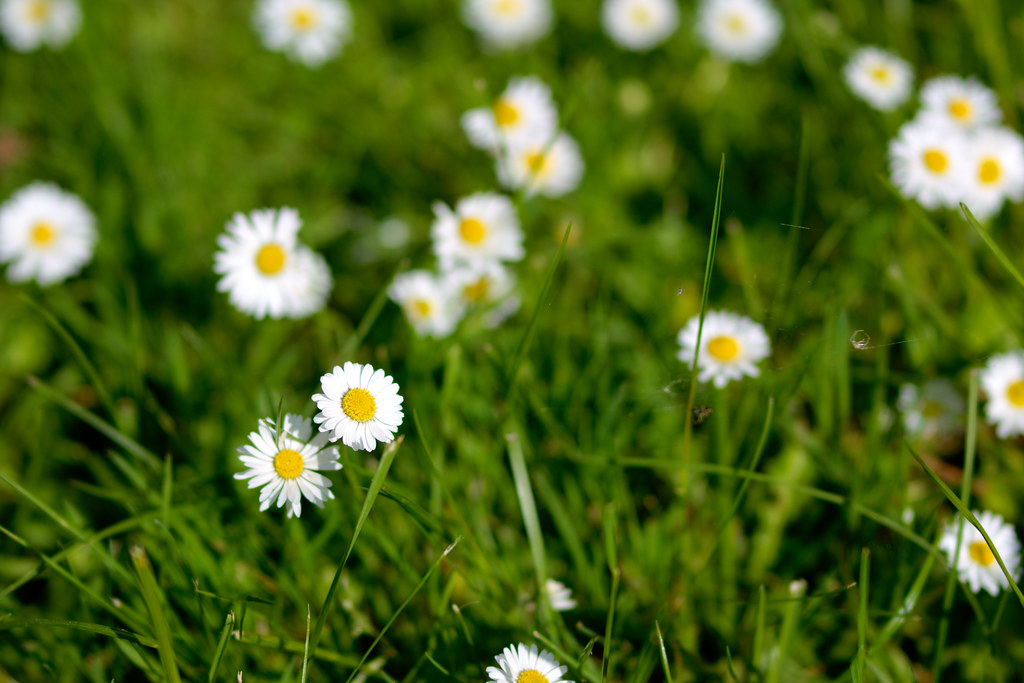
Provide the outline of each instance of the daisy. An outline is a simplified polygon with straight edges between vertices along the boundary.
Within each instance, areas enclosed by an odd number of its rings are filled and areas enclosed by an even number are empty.
[[[263,487],[260,496],[260,511],[266,511],[275,500],[278,508],[288,503],[287,518],[300,516],[303,497],[322,509],[326,500],[333,499],[330,480],[316,472],[320,470],[338,470],[343,466],[337,462],[339,455],[337,447],[327,447],[328,434],[313,435],[310,419],[294,414],[285,414],[283,430],[276,429],[275,421],[269,418],[259,420],[258,431],[248,434],[251,444],[238,448],[239,458],[247,470],[234,475],[235,480],[249,479],[248,488]]]
[[[388,290],[388,296],[403,309],[406,317],[418,335],[442,338],[451,334],[463,316],[464,306],[461,299],[452,288],[452,283],[425,270],[413,270],[397,275]]]
[[[921,387],[911,384],[904,384],[900,389],[897,406],[902,414],[904,427],[908,435],[928,441],[934,441],[955,436],[964,431],[964,420],[965,402],[947,378],[931,379]]]
[[[378,442],[386,444],[392,441],[404,417],[401,405],[404,398],[398,394],[399,386],[382,370],[376,370],[368,364],[346,362],[344,367],[335,366],[332,372],[321,376],[322,393],[315,394],[312,398],[320,412],[312,418],[319,426],[320,431],[329,434],[332,441],[340,439],[345,445],[357,450],[373,450]]]
[[[560,683],[566,680],[562,678],[568,667],[560,665],[548,651],[539,651],[536,645],[527,646],[521,643],[514,648],[510,646],[506,647],[501,654],[495,657],[498,667],[487,667],[487,674],[494,683]]]
[[[17,191],[0,208],[0,262],[11,262],[6,275],[11,282],[18,282],[33,279],[43,286],[54,284],[76,274],[92,259],[94,247],[98,238],[93,214],[79,198],[50,183],[35,182]]]
[[[1001,438],[1024,434],[1024,351],[1019,350],[991,357],[978,378],[987,397],[986,410],[986,420],[995,426],[997,435]]]
[[[514,277],[507,268],[494,261],[481,261],[476,263],[459,265],[445,274],[449,290],[461,299],[464,305],[469,308],[485,308],[484,325],[491,330],[498,326],[519,309],[522,300],[512,292],[515,285]]]
[[[216,239],[220,249],[215,255],[214,272],[223,275],[217,286],[218,291],[227,291],[231,302],[236,308],[257,318],[303,317],[318,311],[324,306],[332,284],[329,269],[321,257],[297,242],[297,233],[302,223],[296,209],[286,207],[279,209],[264,209],[253,211],[248,215],[236,213],[226,226],[226,232]]]
[[[988,125],[998,124],[1002,116],[995,93],[984,85],[973,76],[966,79],[957,76],[947,75],[931,79],[923,83],[920,96],[923,110],[941,116],[951,123],[963,128],[975,128]]]
[[[465,24],[476,31],[487,46],[499,49],[506,49],[533,42],[544,36],[550,31],[553,21],[553,16],[549,0],[463,0],[462,15]]]
[[[476,263],[482,261],[519,261],[524,257],[523,236],[514,204],[508,197],[495,193],[478,193],[460,199],[453,210],[441,202],[436,202],[433,207],[435,219],[431,229],[434,250],[441,268],[446,270],[459,263]]]
[[[709,311],[705,316],[698,359],[698,379],[702,382],[713,381],[716,387],[722,388],[730,381],[744,376],[759,377],[760,371],[756,364],[770,355],[770,342],[762,326],[749,318],[734,313]],[[682,345],[677,357],[684,363],[692,363],[696,350],[699,322],[699,316],[694,316],[678,334],[678,342]]]
[[[67,44],[77,32],[81,23],[81,13],[77,0],[0,0],[0,31],[11,48],[20,52],[27,52],[37,49],[44,44],[52,48],[60,48]]]
[[[574,609],[577,605],[576,601],[572,597],[572,591],[562,583],[552,579],[547,579],[545,586],[547,595],[552,608],[556,611],[566,611]]]
[[[974,131],[969,138],[969,149],[963,201],[975,216],[981,220],[994,216],[999,212],[1006,198],[1019,203],[1024,196],[1024,142],[1016,131],[1003,127],[987,127]]]
[[[577,142],[563,131],[552,141],[539,138],[515,140],[509,146],[506,154],[497,160],[496,173],[501,184],[508,189],[524,189],[527,195],[539,194],[551,197],[560,197],[576,189],[581,181],[584,170],[584,165]]]
[[[726,59],[749,63],[755,63],[767,55],[777,44],[782,28],[782,20],[776,9],[766,0],[702,0],[698,8],[696,27],[697,34],[712,52]]]
[[[620,47],[635,51],[647,51],[664,42],[678,27],[678,8],[674,0],[605,0],[602,9],[602,25],[605,31]]]
[[[502,146],[506,145],[509,138],[527,136],[548,140],[554,135],[557,129],[557,111],[548,86],[534,76],[512,78],[505,90],[494,102],[491,107],[476,108],[465,112],[461,119],[461,125],[472,145],[496,154]]]
[[[290,59],[301,62],[311,67],[316,67],[338,54],[352,34],[352,17],[350,8],[344,0],[261,0],[257,6],[254,18],[254,24],[268,50],[285,53]]]
[[[910,64],[891,53],[875,47],[864,47],[854,52],[845,66],[843,74],[847,84],[853,93],[876,109],[883,111],[890,111],[900,106],[910,97],[913,81],[913,71]]]
[[[902,126],[894,139],[890,141],[888,153],[892,180],[903,196],[915,200],[925,208],[955,207],[963,195],[964,182],[968,161],[968,142],[964,133],[942,118],[932,114],[922,114]]]
[[[959,551],[957,555],[957,541],[958,529],[961,525],[961,517],[958,513],[953,521],[945,527],[938,547],[947,554],[950,565],[957,571],[961,582],[966,584],[974,594],[984,589],[995,596],[1009,584],[992,551],[979,531],[969,523],[963,520]],[[996,513],[974,511],[975,516],[988,535],[1010,573],[1016,579],[1019,574],[1020,552],[1021,547],[1014,528]]]

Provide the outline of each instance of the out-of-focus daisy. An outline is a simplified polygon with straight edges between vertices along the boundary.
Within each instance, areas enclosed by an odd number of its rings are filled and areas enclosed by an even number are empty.
[[[762,326],[749,318],[735,313],[708,311],[705,316],[698,362],[698,379],[702,382],[712,381],[720,389],[733,379],[739,379],[745,376],[759,377],[760,371],[756,364],[770,355],[770,342]],[[692,364],[697,347],[699,316],[693,316],[678,334],[678,341],[681,346],[678,357],[683,363]]]
[[[777,45],[782,28],[782,20],[777,10],[766,0],[701,0],[696,23],[697,34],[713,53],[730,60],[751,63],[759,61]]]
[[[524,189],[527,195],[539,194],[551,197],[560,197],[576,189],[581,181],[584,170],[584,163],[577,144],[573,138],[562,131],[553,141],[541,139],[517,139],[510,144],[506,154],[499,156],[496,163],[496,170],[499,180],[504,187],[511,189]]]
[[[852,54],[844,69],[844,77],[848,86],[854,94],[876,109],[883,111],[891,111],[906,102],[911,93],[913,81],[913,70],[909,63],[891,53],[875,47],[863,47]]]
[[[275,501],[278,508],[288,503],[287,517],[300,516],[302,497],[322,508],[325,501],[335,498],[330,490],[331,482],[316,471],[341,469],[342,465],[337,460],[339,456],[337,447],[327,447],[328,434],[313,435],[310,419],[294,414],[285,414],[283,429],[277,430],[274,420],[268,418],[259,420],[258,431],[249,434],[251,444],[238,448],[239,458],[247,470],[233,475],[237,479],[249,479],[248,488],[263,487],[260,496],[260,510],[265,512]]]
[[[383,444],[391,442],[404,417],[402,407],[403,397],[398,394],[399,388],[391,377],[367,364],[346,362],[344,367],[337,366],[330,372],[321,377],[322,392],[312,396],[320,412],[313,418],[321,431],[329,434],[332,441],[340,439],[345,445],[357,450],[373,450],[379,442]]]
[[[957,571],[961,582],[965,583],[974,594],[984,590],[995,596],[1009,584],[992,551],[979,531],[968,522],[964,521],[959,551],[957,555],[957,536],[961,518],[959,514],[946,527],[939,542],[939,548],[946,553],[951,567]],[[1020,553],[1021,546],[1014,528],[996,513],[974,511],[975,516],[988,535],[1010,573],[1016,581],[1019,575]]]
[[[556,580],[548,579],[545,585],[546,593],[552,608],[556,611],[566,611],[574,609],[577,605],[576,601],[572,597],[572,591],[562,583]]]
[[[426,270],[412,270],[397,275],[388,290],[388,296],[403,309],[407,319],[418,335],[442,338],[451,334],[461,319],[464,312],[464,306],[461,299],[453,290],[449,282]]]
[[[548,86],[534,76],[512,78],[505,90],[491,106],[469,110],[461,117],[461,124],[472,145],[495,154],[513,137],[527,136],[545,140],[551,139],[557,129],[557,111]]]
[[[487,328],[495,328],[517,311],[521,303],[520,298],[512,292],[515,284],[514,278],[507,268],[495,261],[481,261],[476,263],[457,266],[445,274],[450,289],[468,308],[485,308],[484,323]]]
[[[566,679],[562,678],[568,668],[560,665],[548,651],[539,651],[536,645],[527,646],[521,643],[514,647],[510,645],[503,650],[502,654],[496,656],[497,667],[487,667],[487,674],[494,683],[560,683]]]
[[[678,27],[678,9],[675,0],[605,0],[602,7],[602,24],[605,31],[618,45],[626,49],[636,51],[647,51],[664,42]]]
[[[227,291],[231,302],[236,308],[257,318],[305,317],[321,309],[325,303],[332,284],[330,273],[322,258],[296,241],[301,222],[296,209],[285,207],[280,209],[260,209],[247,214],[236,213],[226,226],[226,233],[219,236],[217,242],[221,249],[215,255],[214,272],[223,275],[216,288],[220,291]]]
[[[964,78],[957,76],[947,75],[933,78],[923,83],[920,95],[923,110],[941,116],[951,123],[965,129],[998,124],[1002,116],[995,93],[984,85],[974,77]]]
[[[985,127],[969,134],[968,161],[963,200],[974,215],[980,219],[988,218],[998,213],[1007,198],[1018,203],[1024,196],[1024,142],[1018,133],[1006,127]]]
[[[35,182],[17,191],[0,208],[0,262],[11,262],[6,275],[11,282],[18,282],[33,279],[44,286],[59,282],[77,273],[91,260],[97,237],[94,215],[79,198],[50,183]]]
[[[81,13],[77,0],[0,0],[0,30],[6,42],[15,50],[21,52],[33,51],[44,45],[54,49],[64,47],[77,32],[81,23]]]
[[[284,53],[290,58],[312,67],[318,66],[338,54],[351,35],[352,27],[352,13],[345,0],[261,0],[257,6],[253,21],[267,49]]]
[[[465,24],[476,31],[486,46],[498,49],[508,49],[538,40],[550,31],[553,21],[550,0],[463,0],[462,15]]]
[[[434,250],[442,269],[448,269],[458,263],[476,263],[482,261],[518,261],[524,257],[523,238],[514,204],[508,197],[497,193],[484,192],[474,194],[459,200],[453,210],[442,202],[436,202],[433,207],[435,219],[431,229]]]
[[[986,411],[986,418],[989,423],[995,426],[997,435],[1001,438],[1024,434],[1024,351],[1018,350],[991,357],[981,372],[979,379],[982,387],[987,396]]]
[[[904,384],[900,390],[897,406],[901,413],[905,429],[909,436],[930,441],[934,441],[955,436],[963,432],[965,403],[947,378],[931,379],[921,387],[911,384]]]
[[[894,139],[890,141],[888,153],[892,180],[903,196],[915,200],[926,208],[955,207],[963,195],[968,161],[967,139],[963,132],[938,116],[923,114],[902,126]]]

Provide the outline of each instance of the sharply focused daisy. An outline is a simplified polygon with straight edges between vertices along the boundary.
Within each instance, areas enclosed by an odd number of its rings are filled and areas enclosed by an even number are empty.
[[[766,0],[701,0],[698,8],[696,24],[697,34],[713,53],[730,60],[751,63],[759,61],[775,48],[782,30],[782,20],[777,10]]]
[[[339,455],[337,447],[327,447],[328,434],[318,434],[314,436],[310,420],[294,414],[285,414],[283,428],[277,429],[274,420],[268,418],[259,420],[257,432],[249,433],[250,444],[238,448],[239,458],[247,470],[233,475],[237,479],[249,479],[248,488],[263,487],[260,496],[260,510],[265,512],[275,501],[278,508],[287,504],[287,517],[300,516],[302,497],[322,508],[325,501],[334,498],[330,490],[331,481],[316,471],[341,469],[342,465],[337,462]]]
[[[947,378],[931,379],[920,387],[913,384],[904,384],[900,389],[897,406],[902,415],[904,427],[908,436],[923,439],[927,441],[935,441],[958,435],[964,431],[965,419],[965,401]]]
[[[301,222],[296,209],[286,207],[279,209],[260,209],[247,214],[236,213],[226,226],[226,232],[217,238],[220,249],[215,255],[214,271],[223,276],[217,286],[218,291],[227,291],[232,304],[241,311],[257,318],[305,317],[321,309],[325,303],[332,284],[329,270],[321,257],[296,241]]]
[[[315,394],[312,398],[320,412],[313,418],[321,431],[329,434],[332,441],[341,439],[344,444],[356,450],[373,450],[379,442],[383,444],[391,442],[404,417],[402,407],[403,397],[398,394],[399,388],[391,377],[367,364],[346,362],[344,367],[335,366],[333,371],[321,377],[322,393]]]
[[[464,311],[462,299],[454,290],[451,283],[446,279],[424,270],[412,270],[397,275],[388,290],[388,296],[401,307],[408,321],[419,335],[442,338],[451,334],[461,319]]]
[[[25,52],[37,49],[43,45],[53,48],[60,48],[67,44],[78,31],[81,21],[81,13],[77,0],[0,0],[0,30],[6,42],[16,51]]]
[[[986,411],[986,418],[989,423],[995,426],[997,435],[1001,438],[1024,434],[1024,351],[1018,350],[991,357],[981,372],[979,377],[981,386],[987,396]]]
[[[864,47],[854,52],[845,66],[843,74],[847,84],[853,93],[876,109],[883,111],[891,111],[906,102],[910,96],[913,82],[913,71],[909,63],[891,53],[875,47]]]
[[[675,0],[605,0],[602,6],[602,25],[604,30],[615,43],[626,49],[636,51],[647,51],[664,42],[678,27],[678,8]]]
[[[756,377],[761,373],[756,364],[770,355],[770,342],[762,326],[749,318],[734,313],[708,311],[705,316],[700,342],[701,346],[698,361],[698,379],[702,382],[712,381],[718,389],[724,387],[729,381],[747,376]],[[693,316],[678,334],[678,341],[681,346],[678,357],[683,363],[692,364],[697,348],[699,316]]]
[[[969,133],[968,159],[963,201],[977,218],[984,219],[996,215],[1007,199],[1018,202],[1024,197],[1024,141],[1018,133],[1006,127],[986,127]]]
[[[974,77],[964,78],[957,76],[947,75],[933,78],[923,83],[920,95],[923,110],[940,116],[955,125],[966,129],[998,124],[1002,116],[995,93],[984,85]]]
[[[487,674],[494,683],[559,683],[566,680],[562,678],[568,668],[560,665],[548,651],[539,651],[536,645],[527,646],[521,643],[514,647],[510,645],[503,650],[502,654],[496,656],[497,667],[487,667]]]
[[[11,282],[18,282],[33,279],[44,286],[59,282],[78,273],[91,260],[97,239],[94,216],[79,198],[50,183],[35,182],[17,191],[0,208],[0,262],[10,262],[6,275]]]
[[[345,0],[259,0],[254,17],[254,24],[261,36],[265,47],[270,50],[284,53],[290,58],[312,67],[318,66],[338,54],[349,38],[352,30],[351,10]]]
[[[560,197],[576,189],[581,181],[584,170],[584,163],[577,144],[571,136],[563,132],[552,141],[541,139],[518,139],[509,145],[506,154],[499,156],[496,163],[496,170],[499,180],[504,187],[511,189],[524,189],[528,195],[539,194],[551,197]]]
[[[472,145],[495,154],[505,145],[510,138],[527,136],[548,141],[557,130],[557,111],[548,86],[534,76],[512,78],[504,91],[491,106],[469,110],[461,117],[461,124]]]
[[[495,328],[518,310],[521,302],[519,297],[513,293],[515,279],[508,269],[497,261],[481,261],[471,264],[460,264],[444,274],[448,288],[469,308],[485,309],[484,323],[487,328]]]
[[[961,129],[953,126],[944,119],[934,115],[922,114],[902,126],[894,139],[890,141],[888,153],[893,183],[905,197],[915,200],[926,208],[955,207],[963,196],[968,162],[967,138]]]
[[[984,590],[995,596],[1005,588],[1009,588],[1009,584],[992,551],[979,531],[967,521],[963,520],[959,551],[957,555],[957,536],[961,518],[959,514],[945,527],[938,547],[946,553],[950,566],[956,570],[962,583],[966,584],[974,594]],[[996,513],[974,511],[974,515],[985,530],[1010,573],[1016,582],[1019,575],[1020,555],[1021,546],[1014,528]]]
[[[442,269],[448,269],[459,263],[476,263],[480,261],[519,261],[524,257],[523,237],[515,207],[510,198],[497,193],[485,192],[471,195],[459,200],[453,210],[442,202],[436,202],[433,207],[435,218],[431,230],[434,251]]]
[[[552,608],[556,611],[566,611],[574,609],[577,605],[576,601],[572,597],[572,591],[562,583],[553,579],[547,579],[545,586],[545,591]]]
[[[465,24],[476,31],[486,46],[499,49],[508,49],[538,40],[550,31],[553,21],[550,0],[463,0],[462,15]]]

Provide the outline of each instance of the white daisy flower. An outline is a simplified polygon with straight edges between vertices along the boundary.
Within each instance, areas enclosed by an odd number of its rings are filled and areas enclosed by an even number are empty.
[[[848,86],[854,94],[876,109],[883,111],[891,111],[906,102],[910,96],[913,83],[913,70],[909,63],[893,54],[875,47],[865,47],[853,52],[844,69],[843,74]]]
[[[226,233],[218,236],[219,251],[215,254],[214,272],[223,275],[217,286],[218,291],[227,291],[231,302],[236,308],[257,318],[303,317],[320,310],[326,302],[332,283],[328,268],[321,257],[297,242],[297,234],[302,221],[294,208],[285,207],[280,209],[260,209],[247,214],[236,213],[226,226]]]
[[[928,380],[922,387],[912,384],[904,384],[900,389],[897,406],[902,415],[904,427],[909,436],[929,441],[934,441],[955,436],[963,432],[965,424],[965,402],[948,379],[941,378]]]
[[[726,59],[748,63],[758,62],[772,50],[778,42],[782,29],[782,20],[777,10],[766,0],[701,0],[697,13],[696,30],[699,37],[713,53]]]
[[[576,601],[572,597],[572,591],[562,583],[556,580],[548,579],[545,585],[546,593],[552,608],[556,611],[566,611],[574,609],[577,605]]]
[[[491,330],[498,326],[517,311],[522,303],[520,297],[514,293],[515,279],[509,270],[496,261],[480,261],[475,263],[458,265],[445,274],[449,290],[459,297],[467,308],[486,308],[483,319],[484,325]]]
[[[698,380],[702,382],[712,381],[720,389],[733,379],[740,379],[745,375],[758,378],[760,371],[756,364],[770,355],[770,343],[763,327],[749,318],[735,313],[708,311],[705,316],[698,362]],[[692,364],[696,350],[699,322],[699,315],[690,319],[677,336],[681,347],[677,357],[684,363]]]
[[[1018,203],[1024,196],[1024,142],[1018,133],[1006,127],[987,127],[969,133],[968,162],[963,201],[979,220],[990,218],[998,213],[1007,198]]]
[[[332,441],[341,439],[344,444],[356,450],[373,450],[379,442],[383,444],[391,442],[404,417],[402,407],[403,397],[398,394],[399,388],[391,377],[367,364],[346,362],[344,367],[335,366],[332,372],[321,376],[321,387],[323,392],[312,396],[320,412],[312,418],[319,426],[320,431],[329,434]]]
[[[397,275],[388,290],[388,296],[403,309],[406,317],[418,335],[442,338],[452,334],[464,314],[464,306],[462,301],[446,279],[424,270],[412,270]]]
[[[961,517],[958,513],[953,521],[946,526],[939,542],[939,548],[946,553],[951,567],[957,571],[961,582],[966,584],[974,594],[984,590],[995,596],[1010,585],[981,533],[971,524],[964,520],[959,551],[956,555],[958,529]],[[975,516],[988,535],[1010,573],[1016,582],[1019,575],[1020,554],[1021,546],[1014,528],[996,513],[974,511]]]
[[[508,49],[538,40],[550,31],[553,21],[550,0],[464,0],[462,8],[462,17],[465,24],[476,31],[485,45],[497,49]]]
[[[259,420],[258,431],[248,434],[251,444],[238,448],[239,458],[247,470],[234,475],[234,479],[249,479],[248,488],[263,487],[260,496],[260,511],[266,511],[275,500],[278,508],[288,503],[287,517],[300,516],[302,497],[323,509],[324,501],[335,498],[330,490],[331,482],[316,471],[341,469],[342,465],[337,461],[339,454],[337,447],[327,447],[328,434],[313,435],[310,419],[288,413],[284,418],[284,428],[277,431],[274,420],[268,418]]]
[[[437,202],[432,206],[436,217],[431,228],[433,247],[441,268],[447,270],[459,263],[476,263],[480,261],[519,261],[524,257],[523,237],[515,207],[509,198],[501,194],[485,192],[476,194],[460,199],[453,210],[442,202]]]
[[[923,110],[941,116],[951,123],[962,128],[970,129],[999,123],[1002,116],[995,93],[984,85],[974,77],[964,78],[957,76],[947,75],[933,78],[923,83],[920,95]]]
[[[496,155],[510,138],[527,136],[547,140],[551,139],[557,130],[557,111],[549,87],[536,77],[529,76],[512,78],[505,90],[490,107],[475,108],[464,113],[461,119],[461,124],[471,144]]]
[[[311,67],[319,66],[339,53],[351,36],[352,28],[351,10],[345,0],[261,0],[255,9],[254,24],[267,49],[283,53],[293,60],[301,62]]]
[[[520,642],[514,649],[511,645],[505,648],[501,654],[495,657],[498,667],[487,667],[487,674],[494,683],[560,683],[566,680],[561,677],[567,672],[567,667],[560,665],[548,651],[538,651],[536,644],[528,647]]]
[[[500,183],[508,189],[524,189],[527,195],[539,194],[551,197],[560,197],[576,189],[583,176],[584,164],[577,144],[573,138],[563,131],[552,141],[539,138],[516,139],[508,146],[507,153],[499,157],[496,164],[496,172]]]
[[[1018,350],[991,357],[979,376],[981,386],[987,396],[986,411],[986,418],[989,423],[995,426],[997,435],[1002,439],[1024,434],[1024,351]]]
[[[79,198],[50,183],[35,182],[17,191],[0,208],[0,262],[11,262],[7,272],[8,281],[17,282],[33,279],[43,286],[54,284],[78,273],[92,258],[95,245],[98,238],[93,214]]]
[[[894,139],[890,141],[888,153],[892,180],[903,196],[915,200],[925,208],[956,207],[963,195],[968,162],[968,142],[962,130],[949,124],[946,120],[934,115],[922,114],[902,126]]]
[[[56,49],[65,46],[77,32],[81,23],[81,13],[77,0],[0,0],[0,32],[12,49],[21,52],[33,51],[44,45]]]
[[[602,7],[602,25],[605,31],[620,47],[635,51],[647,51],[664,42],[677,28],[679,19],[677,6],[675,0],[605,0]]]

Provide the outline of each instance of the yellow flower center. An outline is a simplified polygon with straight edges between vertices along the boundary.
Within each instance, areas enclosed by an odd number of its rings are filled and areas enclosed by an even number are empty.
[[[428,317],[431,313],[433,308],[430,302],[425,299],[413,299],[408,305],[415,314],[421,317]]]
[[[1008,399],[1013,406],[1018,407],[1024,407],[1024,380],[1018,380],[1008,386],[1006,393]]]
[[[741,36],[747,33],[747,23],[742,15],[735,13],[731,13],[724,18],[724,25],[727,31],[735,36]]]
[[[259,251],[256,258],[256,264],[259,271],[266,275],[275,275],[283,269],[286,259],[286,254],[283,248],[277,244],[271,243],[263,246]]]
[[[342,400],[342,409],[347,416],[359,422],[366,422],[372,419],[376,412],[376,405],[374,397],[366,390],[361,388],[351,388],[344,396]]]
[[[891,72],[887,67],[879,65],[874,67],[871,71],[871,77],[880,83],[885,84],[891,80]]]
[[[31,0],[25,7],[25,15],[30,22],[39,23],[43,22],[49,17],[51,10],[50,4],[48,0]]]
[[[963,98],[955,98],[949,102],[949,111],[952,116],[958,120],[965,121],[971,118],[972,114],[972,107],[969,101]]]
[[[309,6],[301,6],[294,9],[291,13],[291,21],[293,28],[299,31],[307,31],[313,28],[317,22],[317,14],[315,9]]]
[[[636,24],[640,26],[648,26],[654,17],[648,7],[641,5],[634,5],[630,10],[630,19]]]
[[[274,459],[274,468],[278,475],[284,479],[295,479],[304,471],[304,461],[301,455],[294,450],[288,449],[283,449],[277,453]]]
[[[57,235],[56,229],[49,223],[44,221],[40,221],[33,226],[30,235],[30,239],[34,246],[43,248],[51,246],[56,239]]]
[[[464,298],[472,302],[481,302],[485,300],[487,296],[489,288],[489,283],[486,276],[480,278],[478,281],[465,287],[463,291]]]
[[[520,672],[516,679],[516,683],[549,683],[548,679],[538,671],[534,669],[528,669]]]
[[[518,121],[520,117],[518,109],[503,98],[499,98],[495,102],[492,107],[494,117],[498,126],[503,128],[515,125]]]
[[[718,360],[727,362],[735,359],[739,353],[740,349],[739,345],[734,338],[727,336],[721,336],[713,338],[709,341],[707,349],[709,354]]]
[[[521,13],[522,8],[520,0],[497,0],[493,7],[497,14],[508,17],[514,16]]]
[[[932,172],[938,174],[944,174],[948,167],[949,162],[946,153],[936,148],[932,148],[925,151],[923,155],[923,161],[926,167]]]
[[[480,244],[486,239],[488,231],[484,223],[478,219],[470,217],[462,220],[459,225],[459,231],[462,239],[471,244],[476,245]]]
[[[539,177],[545,175],[550,166],[549,157],[542,152],[530,152],[525,159],[526,165],[532,174]]]
[[[988,567],[995,562],[995,558],[989,546],[983,541],[974,541],[969,547],[969,555],[974,562],[984,567]]]
[[[978,177],[981,183],[986,184],[993,184],[999,181],[1001,174],[1001,167],[996,159],[989,157],[982,160],[979,166]]]

